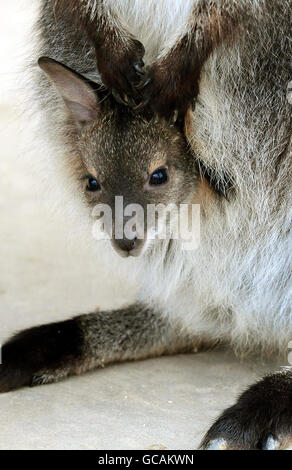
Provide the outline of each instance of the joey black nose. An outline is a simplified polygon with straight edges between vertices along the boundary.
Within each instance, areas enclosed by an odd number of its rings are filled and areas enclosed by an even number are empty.
[[[130,253],[137,245],[137,238],[131,239],[133,240],[127,239],[126,238],[124,239],[116,240],[116,244],[122,251]]]
[[[138,256],[143,252],[144,240],[137,237],[130,239],[124,236],[122,239],[118,239],[112,238],[111,242],[113,247],[117,252],[120,256],[125,257],[131,256],[136,257]]]

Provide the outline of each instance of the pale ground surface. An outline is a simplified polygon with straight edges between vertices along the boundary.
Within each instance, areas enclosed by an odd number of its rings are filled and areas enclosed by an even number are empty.
[[[23,390],[0,396],[0,449],[144,449],[164,447],[170,449],[191,449],[197,446],[204,433],[218,412],[231,403],[240,390],[272,366],[253,361],[241,363],[230,354],[210,352],[201,354],[162,358],[114,366],[58,384]],[[21,328],[68,317],[75,313],[86,312],[98,307],[107,308],[119,306],[134,297],[134,285],[101,259],[92,258],[89,251],[78,244],[78,238],[68,244],[68,226],[60,215],[49,213],[46,205],[40,201],[34,187],[33,162],[25,158],[26,151],[19,130],[27,122],[15,113],[19,108],[19,100],[12,81],[20,61],[19,48],[23,34],[32,19],[27,9],[23,9],[15,14],[24,1],[1,0],[0,9],[1,58],[0,85],[0,127],[1,131],[0,186],[0,312],[1,318],[0,343],[12,332]]]

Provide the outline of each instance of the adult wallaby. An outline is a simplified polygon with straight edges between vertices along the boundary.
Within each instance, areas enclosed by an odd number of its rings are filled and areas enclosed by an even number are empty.
[[[192,349],[194,344],[217,341],[228,343],[237,351],[258,351],[265,354],[284,353],[292,339],[291,232],[291,100],[287,98],[287,86],[291,79],[291,20],[292,0],[220,0],[216,1],[200,0],[42,0],[38,28],[40,35],[39,64],[42,70],[37,73],[38,98],[47,114],[53,137],[59,139],[67,158],[71,184],[76,184],[75,197],[85,200],[90,212],[97,203],[108,204],[116,214],[115,196],[123,196],[122,209],[130,203],[137,203],[145,209],[150,203],[201,204],[201,235],[198,250],[185,250],[180,239],[152,239],[153,225],[136,226],[134,235],[113,238],[112,243],[119,254],[137,256],[137,281],[140,285],[140,294],[136,304],[116,311],[90,313],[62,322],[33,328],[20,333],[3,346],[0,374],[0,391],[5,392],[23,386],[54,382],[72,374],[78,374],[114,361],[131,360]],[[205,436],[201,447],[234,449],[287,448],[292,440],[292,368],[287,368],[266,377],[243,393],[235,405],[224,412]],[[164,219],[171,233],[171,220]]]

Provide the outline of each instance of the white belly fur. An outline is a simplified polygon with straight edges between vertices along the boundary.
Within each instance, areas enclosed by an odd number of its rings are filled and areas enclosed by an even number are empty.
[[[111,9],[126,26],[129,31],[139,40],[142,42],[146,50],[145,59],[146,64],[152,62],[163,49],[168,48],[168,44],[174,43],[177,37],[185,31],[185,27],[194,5],[197,0],[106,0]]]

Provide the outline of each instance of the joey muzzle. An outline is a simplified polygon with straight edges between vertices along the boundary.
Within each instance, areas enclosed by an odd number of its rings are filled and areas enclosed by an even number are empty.
[[[114,248],[120,256],[124,257],[133,256],[135,257],[140,255],[144,244],[144,240],[134,237],[133,239],[129,239],[125,237],[121,239],[116,239],[114,237],[111,241]]]
[[[142,253],[145,242],[146,231],[144,229],[144,210],[142,215],[138,216],[135,211],[130,215],[125,215],[127,204],[119,208],[115,207],[114,215],[112,221],[112,233],[111,242],[113,247],[120,256],[125,257],[132,256],[137,257]]]

